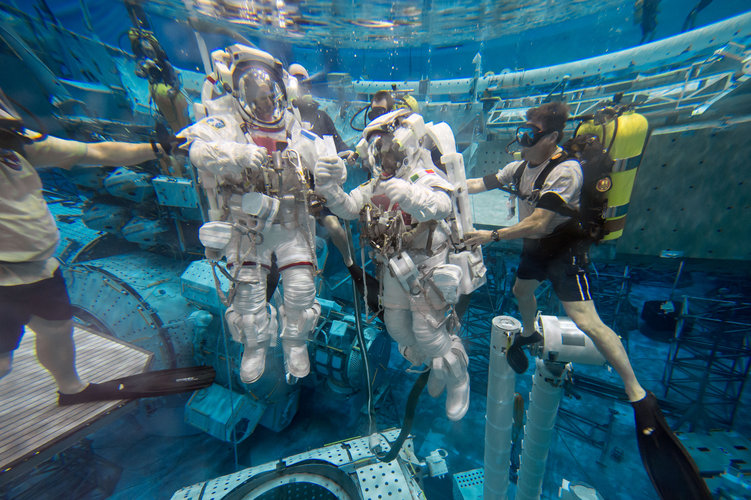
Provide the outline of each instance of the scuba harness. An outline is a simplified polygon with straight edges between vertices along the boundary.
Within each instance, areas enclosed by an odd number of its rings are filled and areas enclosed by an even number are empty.
[[[598,244],[602,241],[613,240],[621,236],[625,225],[626,212],[641,154],[645,147],[648,129],[647,119],[635,112],[627,105],[614,104],[602,108],[594,114],[575,117],[571,120],[582,120],[577,127],[573,138],[562,145],[563,151],[550,159],[535,180],[530,195],[524,195],[519,192],[519,184],[528,162],[522,162],[517,168],[512,177],[511,189],[499,188],[520,198],[536,204],[545,181],[554,168],[569,159],[579,162],[583,176],[579,208],[566,204],[545,208],[564,216],[571,217],[576,224],[575,233],[577,238],[586,242]]]

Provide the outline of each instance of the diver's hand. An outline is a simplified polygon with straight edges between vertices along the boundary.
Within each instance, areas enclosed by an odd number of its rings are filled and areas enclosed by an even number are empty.
[[[469,247],[473,247],[479,245],[487,244],[493,240],[492,235],[492,231],[482,230],[476,231],[468,231],[464,233],[464,237],[463,242]]]
[[[319,158],[316,163],[314,169],[314,176],[316,189],[329,187],[333,185],[341,185],[346,181],[347,177],[346,167],[343,160],[337,156],[328,156]]]
[[[167,128],[162,122],[156,122],[155,131],[156,141],[162,149],[165,155],[169,155],[176,154],[181,146],[186,142],[184,138],[178,138],[171,132]]]

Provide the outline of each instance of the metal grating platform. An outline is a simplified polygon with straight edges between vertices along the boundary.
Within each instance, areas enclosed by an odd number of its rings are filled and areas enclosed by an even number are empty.
[[[108,422],[122,411],[128,403],[124,401],[111,401],[90,403],[61,407],[57,406],[57,389],[53,378],[37,361],[35,351],[35,333],[28,328],[20,345],[14,354],[13,371],[0,381],[0,481],[4,481],[33,467],[61,451]],[[99,382],[144,372],[148,366],[154,354],[111,337],[75,326],[76,362],[81,379],[93,382]]]
[[[453,497],[458,500],[478,500],[483,498],[484,476],[484,469],[480,468],[464,472],[453,474]]]

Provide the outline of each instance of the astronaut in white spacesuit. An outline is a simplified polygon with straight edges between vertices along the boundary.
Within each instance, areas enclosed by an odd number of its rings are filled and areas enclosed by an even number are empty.
[[[325,197],[328,208],[342,219],[360,218],[362,235],[369,243],[378,264],[384,320],[389,333],[398,344],[401,354],[415,366],[427,364],[431,370],[428,385],[430,396],[437,397],[447,389],[446,412],[450,420],[459,421],[469,409],[469,393],[468,358],[460,338],[454,334],[458,331],[458,319],[452,311],[459,295],[472,290],[461,285],[470,280],[461,267],[451,262],[450,255],[457,255],[449,222],[454,210],[452,194],[456,187],[435,169],[425,139],[438,129],[431,124],[425,125],[421,116],[406,109],[401,109],[379,117],[366,127],[358,149],[359,156],[372,168],[373,178],[347,194],[340,187],[347,175],[343,161],[335,156],[321,157],[315,165],[316,191]],[[453,135],[446,124],[439,124],[447,127],[453,149]]]
[[[209,222],[201,227],[199,236],[209,259],[213,261],[226,257],[228,274],[234,283],[225,301],[228,306],[225,316],[233,339],[244,344],[240,375],[244,383],[253,383],[263,375],[267,350],[277,333],[279,320],[282,325],[282,345],[288,382],[293,383],[311,372],[306,342],[320,315],[320,306],[315,299],[314,277],[316,270],[314,223],[310,208],[318,199],[309,185],[308,171],[312,170],[319,152],[327,152],[325,141],[302,128],[287,109],[289,79],[280,62],[267,53],[242,45],[235,45],[212,53],[215,72],[207,77],[202,93],[202,106],[207,116],[179,133],[178,137],[185,140],[191,162],[197,167],[209,204]],[[283,287],[283,304],[276,310],[267,300],[267,277],[272,264],[272,253],[276,258]]]

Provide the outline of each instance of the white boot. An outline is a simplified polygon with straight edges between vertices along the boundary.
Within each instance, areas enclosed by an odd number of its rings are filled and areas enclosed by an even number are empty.
[[[444,361],[448,366],[446,386],[447,390],[446,408],[447,416],[451,421],[460,421],[467,412],[469,407],[470,391],[470,387],[468,371],[468,357],[461,341],[458,337],[452,336],[452,347],[450,352],[444,357]]]
[[[268,315],[264,324],[258,325],[258,317],[252,314],[240,315],[230,307],[227,311],[226,316],[228,326],[233,339],[243,342],[244,349],[241,361],[240,378],[245,384],[251,384],[259,380],[264,373],[266,357],[272,334],[276,334],[277,327],[276,310],[272,307],[268,307]]]
[[[448,418],[453,421],[461,420],[468,410],[470,393],[469,378],[467,370],[468,358],[461,341],[457,336],[451,336],[451,348],[443,356],[434,358],[431,363],[431,371],[428,383],[428,391],[432,397],[438,397],[446,388],[446,413]]]
[[[312,307],[302,312],[301,317],[296,319],[288,319],[283,304],[279,309],[283,319],[282,345],[284,354],[285,368],[288,375],[297,379],[307,376],[310,372],[310,364],[307,343],[309,334],[315,326],[319,317],[321,308],[319,303],[315,302]],[[287,380],[292,380],[289,376]]]

